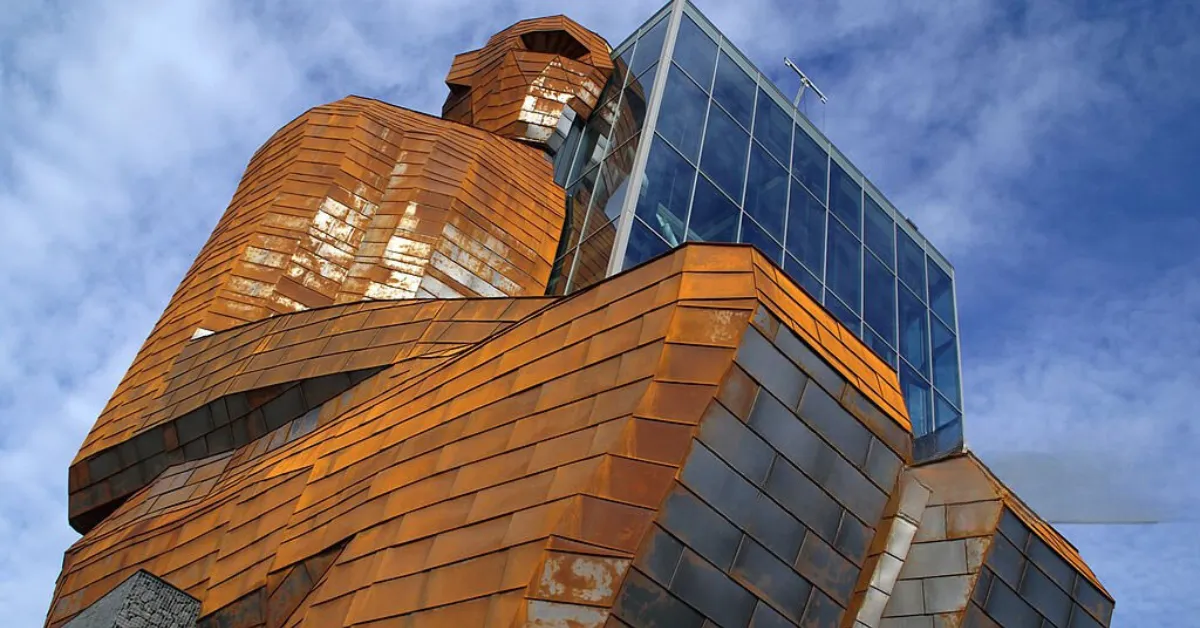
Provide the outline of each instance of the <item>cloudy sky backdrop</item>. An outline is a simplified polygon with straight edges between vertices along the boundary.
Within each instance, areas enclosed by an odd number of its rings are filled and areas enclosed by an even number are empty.
[[[1108,518],[1154,516],[1165,524],[1062,526],[1118,598],[1116,626],[1179,625],[1178,618],[1200,616],[1195,580],[1200,524],[1189,511],[1200,497],[1196,391],[1200,378],[1200,215],[1196,211],[1200,165],[1199,4],[1183,0],[1121,2],[986,0],[700,0],[698,6],[788,92],[796,85],[780,61],[785,54],[800,63],[830,97],[829,106],[811,115],[835,142],[957,266],[969,444],[1039,507]],[[434,113],[445,96],[443,78],[452,57],[520,18],[564,12],[617,43],[662,3],[630,0],[435,0],[274,3],[229,0],[92,2],[8,0],[0,17],[0,533],[0,606],[7,626],[41,625],[64,549],[78,537],[66,525],[66,469],[77,447],[225,206],[250,155],[272,132],[308,107],[355,93]]]

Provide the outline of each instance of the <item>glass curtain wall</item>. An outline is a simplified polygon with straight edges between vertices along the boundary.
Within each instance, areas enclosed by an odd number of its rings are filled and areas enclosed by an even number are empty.
[[[585,203],[590,209],[571,212],[586,225],[571,235],[563,256],[564,268],[557,286],[560,293],[588,286],[611,272],[631,268],[688,241],[744,242],[760,249],[897,371],[917,436],[932,436],[917,443],[922,457],[956,448],[961,442],[961,392],[953,275],[950,265],[766,77],[694,7],[686,3],[676,32],[668,38],[669,6],[653,17],[614,52],[619,70],[603,96],[614,104],[586,127],[573,167],[569,189],[574,209]],[[647,152],[636,196],[628,199],[624,189],[639,148]],[[621,211],[628,213],[628,235],[624,246],[614,240]],[[656,120],[645,120],[648,101],[660,99]],[[655,72],[664,63],[665,78]]]

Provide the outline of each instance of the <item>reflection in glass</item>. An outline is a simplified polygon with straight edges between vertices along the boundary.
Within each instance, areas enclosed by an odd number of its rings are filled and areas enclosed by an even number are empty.
[[[684,224],[695,169],[661,138],[656,136],[647,159],[641,192],[638,198],[635,213],[664,238],[670,245],[675,246],[683,242]]]
[[[690,17],[685,15],[681,22],[672,57],[688,74],[698,82],[706,93],[711,83],[716,59],[717,45],[709,36],[700,29]]]
[[[668,20],[664,18],[639,38],[632,60],[629,64],[630,69],[633,76],[640,76],[643,72],[657,61],[661,53]]]
[[[619,143],[624,140],[620,137],[623,132],[627,134],[634,133],[641,128],[644,122],[650,96],[656,76],[657,64],[655,64],[638,77],[634,79],[625,87],[623,100],[620,106],[620,111],[622,115],[621,123],[617,125],[617,131],[614,143]]]
[[[609,135],[618,118],[618,94],[614,92],[610,97],[597,107],[587,124],[575,155],[571,177],[576,180],[583,173],[597,166],[607,153]],[[605,95],[610,93],[606,88]]]
[[[896,319],[895,300],[895,278],[887,268],[872,254],[868,252],[864,256],[864,271],[863,276],[864,292],[863,297],[864,321],[890,344],[895,344],[895,323]]]
[[[739,214],[738,208],[705,177],[701,176],[697,178],[692,206],[688,224],[688,240],[720,242],[736,242]]]
[[[760,89],[758,94],[753,134],[774,157],[784,164],[789,162],[791,144],[792,120],[791,115]]]
[[[902,363],[900,371],[900,381],[901,391],[907,405],[914,432],[923,434],[932,432],[930,402],[930,386],[906,363]]]
[[[860,270],[860,246],[857,240],[840,224],[835,221],[829,221],[828,240],[828,267],[826,271],[826,286],[843,300],[855,313],[859,312],[861,275]]]
[[[575,266],[571,280],[571,290],[577,290],[595,283],[601,280],[606,276],[615,238],[615,228],[607,226],[600,229],[581,244],[576,255]]]
[[[737,65],[729,55],[722,51],[717,66],[716,75],[713,88],[713,98],[745,128],[750,128],[754,105],[756,87],[755,80]]]
[[[937,429],[961,419],[961,415],[941,394],[935,394],[935,422]]]
[[[927,256],[927,266],[928,270],[930,307],[941,320],[953,329],[955,324],[955,306],[951,278],[932,258]]]
[[[955,337],[946,326],[934,319],[931,323],[932,357],[933,367],[933,383],[937,389],[957,404],[960,397],[958,358]]]
[[[809,271],[820,277],[824,273],[825,211],[818,201],[793,180],[788,211],[786,249],[808,267]]]
[[[653,232],[640,219],[634,219],[632,226],[623,263],[622,270],[626,270],[644,262],[671,249],[669,245]]]
[[[928,377],[929,372],[928,345],[929,338],[927,314],[927,308],[906,288],[902,287],[898,290],[899,322],[899,353],[924,376]]]
[[[831,165],[830,180],[830,194],[829,205],[831,213],[839,218],[846,227],[857,237],[861,229],[861,188],[838,164],[834,163]]]
[[[925,283],[925,255],[920,245],[902,229],[897,229],[897,254],[898,276],[923,302],[926,298]]]
[[[889,365],[894,369],[897,368],[897,356],[895,352],[887,342],[866,325],[864,325],[863,336],[865,343],[871,349]]]
[[[784,261],[784,271],[795,281],[817,302],[821,302],[822,290],[822,286],[820,280],[810,272],[794,257],[790,254],[786,254]]]
[[[686,157],[693,162],[697,161],[701,136],[698,131],[703,128],[708,99],[706,94],[676,66],[671,66],[663,93],[661,111],[668,113],[658,117],[656,130]]]
[[[787,191],[788,179],[786,170],[770,157],[757,142],[752,142],[747,186],[744,204],[744,209],[776,239],[783,241],[784,220],[787,203]]]
[[[742,129],[724,112],[717,107],[711,107],[709,113],[707,130],[705,132],[704,145],[700,165],[701,170],[715,181],[721,189],[739,202],[741,200],[749,138],[747,133]]]
[[[884,264],[890,269],[894,267],[894,235],[895,229],[893,221],[876,201],[868,194],[865,196],[864,213],[864,244],[877,255]]]
[[[835,295],[831,292],[826,292],[825,307],[844,325],[852,331],[857,336],[861,336],[861,324],[856,313],[854,312]]]
[[[797,126],[793,135],[792,174],[815,196],[824,204],[826,200],[826,183],[827,177],[828,155],[801,127]]]
[[[782,246],[748,216],[743,215],[740,242],[751,244],[758,248],[767,257],[776,263],[781,263]]]

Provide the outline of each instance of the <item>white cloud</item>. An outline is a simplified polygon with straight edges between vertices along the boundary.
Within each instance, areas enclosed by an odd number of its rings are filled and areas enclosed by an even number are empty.
[[[0,213],[6,242],[0,254],[0,516],[0,605],[19,626],[41,622],[66,543],[65,480],[68,461],[227,201],[248,157],[270,133],[306,108],[353,92],[425,111],[436,111],[444,95],[443,77],[453,54],[481,44],[487,35],[523,17],[564,12],[617,42],[660,3],[522,1],[493,3],[424,1],[272,5],[229,2],[9,3],[0,20]],[[1100,282],[1055,283],[1064,300],[1049,299],[1049,286],[1026,285],[1049,235],[1018,232],[1033,210],[1017,192],[1064,149],[1089,152],[1101,141],[1136,142],[1150,121],[1128,120],[1119,128],[1094,128],[1132,111],[1166,107],[1164,89],[1183,56],[1200,60],[1181,27],[1152,38],[1168,22],[1186,23],[1196,9],[1183,6],[1126,15],[1083,15],[1069,4],[1045,3],[1020,16],[1010,3],[975,0],[953,3],[854,1],[719,3],[698,3],[743,49],[774,75],[784,53],[803,63],[831,96],[826,127],[830,136],[956,262],[975,311],[1012,292],[1040,300],[1024,331],[968,352],[966,383],[973,442],[999,450],[1085,439],[1101,452],[1135,441],[1154,456],[1181,437],[1196,439],[1177,418],[1186,416],[1187,373],[1196,373],[1195,321],[1172,315],[1199,303],[1187,269],[1125,296]],[[964,335],[1012,326],[979,317]],[[1111,267],[1084,265],[1087,271],[1103,277]],[[1114,90],[1113,77],[1134,82]]]

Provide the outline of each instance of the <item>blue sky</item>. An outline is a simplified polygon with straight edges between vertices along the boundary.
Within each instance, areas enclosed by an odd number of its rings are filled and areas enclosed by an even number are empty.
[[[1194,208],[1200,192],[1200,83],[1193,78],[1200,63],[1200,6],[1186,2],[1071,3],[1067,2],[850,0],[697,2],[698,6],[787,91],[796,87],[780,61],[785,54],[800,63],[831,98],[812,118],[957,266],[969,444],[1039,508],[1118,516],[1152,511],[1171,523],[1131,526],[1062,526],[1118,598],[1116,626],[1178,625],[1178,618],[1200,614],[1193,588],[1200,524],[1188,511],[1200,496],[1195,394],[1200,372],[1200,218]],[[639,2],[414,0],[340,3],[186,2],[42,3],[14,0],[0,14],[0,216],[5,236],[0,256],[0,608],[12,625],[37,625],[43,619],[63,550],[77,537],[66,525],[66,468],[77,447],[226,204],[250,155],[274,130],[308,107],[357,92],[430,113],[438,110],[452,54],[480,45],[489,34],[523,17],[564,12],[617,42],[662,3]]]

